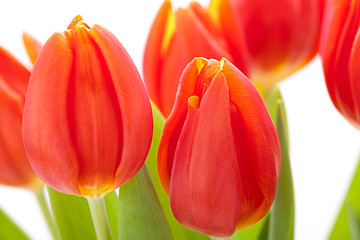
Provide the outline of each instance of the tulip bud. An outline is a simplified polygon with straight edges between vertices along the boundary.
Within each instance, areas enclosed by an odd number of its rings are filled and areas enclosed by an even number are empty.
[[[170,0],[165,0],[156,17],[151,28],[145,49],[143,65],[144,80],[149,93],[150,97],[160,110],[165,117],[169,115],[173,106],[181,74],[186,65],[195,57],[220,58],[224,56],[230,58],[225,41],[220,31],[216,28],[206,10],[201,7],[198,3],[193,2],[185,9],[179,9],[173,12]]]
[[[214,20],[222,27],[232,55],[235,61],[235,65],[238,66],[237,60],[241,59],[245,56],[250,58],[249,71],[248,75],[251,80],[265,90],[271,89],[276,83],[305,65],[317,54],[324,4],[324,0],[278,0],[274,1],[264,0],[212,0],[210,6],[209,10]]]
[[[28,188],[35,191],[38,191],[42,188],[43,184],[37,177],[33,171],[28,161],[25,151],[22,136],[22,121],[25,97],[30,76],[29,70],[27,69],[8,52],[0,47],[0,121],[0,184]]]
[[[279,141],[272,121],[261,97],[252,83],[233,65],[224,58],[220,61],[195,58],[186,68],[182,74],[174,108],[165,124],[158,152],[158,170],[162,186],[169,195],[171,207],[175,217],[184,226],[211,236],[224,237],[231,236],[235,230],[243,229],[259,221],[268,211],[273,201],[275,196],[281,161]]]
[[[139,74],[129,55],[114,35],[104,28],[98,25],[90,27],[77,15],[64,33],[56,33],[51,36],[42,49],[35,63],[30,80],[28,94],[25,104],[23,129],[25,148],[32,166],[39,177],[47,184],[58,191],[69,194],[91,197],[101,196],[125,183],[139,171],[144,162],[150,146],[152,137],[152,116],[150,104],[147,94]]]
[[[323,62],[323,67],[328,91],[332,101],[335,106],[345,118],[358,128],[360,128],[360,38],[360,0],[354,0],[345,1],[341,0],[328,0],[326,8],[320,50]]]

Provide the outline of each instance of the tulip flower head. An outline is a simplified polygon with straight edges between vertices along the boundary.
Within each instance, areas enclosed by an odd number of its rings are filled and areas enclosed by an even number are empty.
[[[354,0],[343,1],[339,0],[328,0],[324,18],[324,22],[320,50],[323,62],[323,67],[328,91],[332,101],[341,114],[355,126],[360,129],[360,38],[360,0]]]
[[[98,25],[90,27],[77,15],[70,24],[65,32],[53,34],[44,46],[37,59],[31,75],[24,113],[24,121],[23,130],[25,146],[31,164],[37,174],[46,184],[60,192],[89,197],[101,196],[125,183],[139,171],[144,162],[150,146],[152,137],[152,116],[150,104],[146,91],[139,74],[134,64],[126,51],[114,35],[104,28]]]
[[[150,97],[160,110],[165,117],[169,115],[173,106],[181,74],[186,65],[195,57],[220,58],[224,56],[230,58],[223,35],[215,26],[206,10],[201,7],[198,3],[192,2],[186,9],[180,8],[175,11],[172,10],[171,1],[165,0],[156,17],[151,28],[145,49],[143,66],[144,80],[149,93]]]
[[[158,152],[158,170],[162,186],[169,195],[172,211],[179,222],[190,229],[196,230],[208,235],[220,237],[227,237],[232,235],[234,231],[248,227],[260,220],[268,211],[271,206],[275,196],[280,167],[280,149],[276,131],[268,112],[260,95],[254,86],[235,66],[225,59],[218,61],[213,59],[195,58],[186,68],[182,75],[174,107],[165,125]]]
[[[0,47],[0,120],[0,184],[27,188],[36,191],[40,191],[44,185],[35,174],[30,165],[25,150],[22,135],[22,121],[25,97],[30,76],[30,71],[19,62],[8,52],[4,49]],[[32,39],[27,42],[28,49],[32,49],[37,44],[36,40]],[[32,50],[35,54],[36,49]]]
[[[265,90],[270,89],[279,81],[283,79],[306,64],[317,54],[324,6],[324,0],[277,0],[273,1],[263,0],[212,0],[210,6],[209,10],[215,22],[222,27],[232,55],[235,61],[235,65],[238,66],[238,62],[247,57],[249,62],[247,67],[249,72],[248,76],[255,83]]]

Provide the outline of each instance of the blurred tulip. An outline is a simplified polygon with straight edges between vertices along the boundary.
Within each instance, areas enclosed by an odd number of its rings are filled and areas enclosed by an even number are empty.
[[[139,171],[145,160],[151,143],[152,135],[152,116],[150,103],[146,91],[139,74],[129,55],[115,36],[106,29],[98,25],[90,27],[77,15],[64,33],[54,33],[44,46],[37,59],[31,75],[27,98],[25,103],[23,131],[25,146],[30,162],[38,176],[47,184],[60,192],[90,197],[102,196],[115,189],[129,180]]]
[[[358,128],[360,128],[360,0],[328,0],[324,18],[324,22],[320,50],[323,62],[323,67],[328,91],[335,106],[345,118]]]
[[[22,121],[25,97],[30,76],[30,71],[26,68],[9,53],[4,49],[0,47],[0,120],[0,184],[22,187],[30,189],[36,192],[40,191],[44,185],[37,176],[36,176],[29,163],[25,152],[22,134]],[[29,49],[34,48],[33,52],[37,51],[33,46],[38,45],[42,45],[32,38],[27,45]]]
[[[236,66],[243,63],[244,58],[249,57],[250,64],[246,66],[249,72],[248,76],[256,85],[261,87],[266,91],[270,89],[278,82],[305,65],[317,54],[319,42],[320,31],[324,5],[325,0],[277,0],[273,1],[263,0],[212,0],[210,6],[209,10],[216,23],[222,27]]]
[[[231,236],[235,230],[243,229],[259,221],[268,211],[273,201],[275,196],[281,160],[279,143],[274,125],[261,97],[252,83],[233,65],[224,58],[220,61],[195,58],[186,68],[181,77],[180,84],[174,107],[165,125],[158,152],[158,172],[165,191],[169,194],[171,207],[174,215],[181,224],[191,229],[196,230],[208,235],[220,237]]]
[[[181,8],[173,12],[170,0],[165,0],[156,17],[151,28],[145,49],[143,65],[144,80],[149,93],[150,97],[158,107],[165,117],[169,115],[173,106],[181,74],[186,65],[195,57],[219,58],[224,57],[230,58],[225,41],[222,35],[211,20],[206,10],[201,7],[198,3],[193,2],[185,9]]]

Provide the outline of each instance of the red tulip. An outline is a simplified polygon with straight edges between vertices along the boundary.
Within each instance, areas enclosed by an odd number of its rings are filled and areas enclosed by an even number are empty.
[[[180,223],[189,228],[209,235],[221,237],[231,236],[237,230],[245,228],[259,221],[268,211],[274,199],[280,167],[280,148],[275,128],[261,97],[251,82],[233,65],[223,58],[220,62],[212,59],[195,58],[186,68],[182,75],[174,107],[165,125],[158,152],[158,172],[165,191],[169,194],[171,207],[174,215]]]
[[[273,1],[265,0],[211,0],[210,12],[217,23],[222,26],[225,35],[232,55],[235,61],[235,65],[238,65],[237,61],[242,60],[246,51],[250,54],[249,76],[252,81],[266,90],[272,88],[275,83],[283,79],[309,62],[316,54],[318,50],[320,31],[324,5],[324,0],[277,0]]]
[[[199,4],[193,2],[185,9],[179,9],[173,12],[170,0],[165,0],[154,21],[150,31],[145,50],[143,66],[144,80],[149,93],[150,97],[158,107],[165,117],[169,115],[173,106],[181,74],[186,65],[195,57],[201,56],[211,58],[229,57],[225,42],[222,35],[212,22],[206,10],[202,8]]]
[[[30,71],[26,68],[9,53],[4,49],[0,47],[0,119],[0,184],[28,188],[35,191],[42,189],[43,184],[37,176],[36,176],[29,163],[25,151],[22,136],[22,121],[25,97],[30,76]],[[33,39],[28,41],[27,45],[29,49],[34,49],[31,51],[36,52],[34,46],[39,44]]]
[[[360,0],[351,0],[347,1],[341,0],[328,0],[324,18],[324,23],[320,50],[323,62],[323,67],[328,91],[335,106],[340,112],[346,118],[354,125],[360,129]]]
[[[152,137],[152,116],[150,104],[146,91],[139,74],[129,55],[114,35],[104,28],[98,25],[90,27],[77,15],[64,33],[54,33],[44,46],[37,59],[31,75],[27,98],[25,103],[23,131],[25,146],[30,162],[38,176],[47,184],[60,192],[90,197],[101,196],[125,183],[139,171],[144,162],[150,146]]]

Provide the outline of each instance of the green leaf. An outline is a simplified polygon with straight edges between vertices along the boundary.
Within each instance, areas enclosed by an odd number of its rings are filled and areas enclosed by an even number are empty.
[[[279,179],[278,183],[276,196],[270,213],[269,226],[269,233],[268,240],[292,240],[294,237],[294,222],[295,208],[294,199],[293,184],[291,170],[288,147],[286,126],[285,121],[285,111],[284,106],[282,100],[278,100],[278,104],[276,122],[276,126],[281,148],[281,153],[282,159]]]
[[[88,203],[85,198],[61,193],[47,186],[47,190],[49,195],[51,208],[55,224],[58,228],[61,239],[66,240],[78,239],[79,240],[97,240],[91,215]]]
[[[330,235],[329,240],[348,239],[358,239],[360,230],[359,231],[360,225],[359,226],[360,212],[360,157],[359,159],[359,163],[357,168],[349,190],[347,195],[345,198],[344,203],[341,209],[335,224]]]
[[[269,94],[265,100],[265,103],[269,113],[273,121],[274,125],[278,124],[277,123],[277,119],[278,113],[277,114],[278,106],[278,101],[281,100],[282,102],[282,98],[280,90],[278,87],[276,87],[270,91]],[[286,140],[287,143],[289,143],[288,131],[288,127],[286,114],[285,107],[283,107],[281,108],[283,119],[284,117],[284,125]]]
[[[5,212],[2,211],[2,209],[0,209],[0,239],[3,240],[15,240],[13,239],[20,240],[30,240],[30,239],[14,222],[7,216]]]
[[[165,192],[162,188],[159,177],[157,171],[156,161],[157,157],[157,151],[165,121],[163,117],[157,108],[153,103],[152,105],[154,124],[153,141],[146,161],[151,178],[155,189],[164,212],[170,227],[173,236],[175,240],[209,240],[209,237],[205,235],[199,233],[185,228],[179,224],[173,215],[171,209],[168,197]]]
[[[85,198],[61,193],[47,186],[47,189],[49,196],[51,208],[55,224],[59,232],[61,239],[66,240],[70,240],[74,239],[81,240],[95,240],[97,239],[91,215],[88,202]],[[105,196],[105,200],[108,218],[112,233],[113,238],[117,240],[118,214],[118,199],[117,195],[114,191],[109,193]]]
[[[144,164],[140,171],[127,183],[120,187],[119,192],[119,235],[118,239],[142,239],[155,240],[159,239],[166,240],[172,240],[173,237],[157,196],[149,175],[146,164]]]
[[[346,204],[346,211],[348,219],[349,229],[351,239],[360,239],[360,223],[359,218],[356,212],[356,210],[353,204],[349,201]]]
[[[105,202],[108,220],[110,225],[112,235],[113,239],[117,239],[118,237],[118,222],[119,214],[118,216],[119,210],[119,205],[118,196],[115,191],[108,193],[105,197]]]

